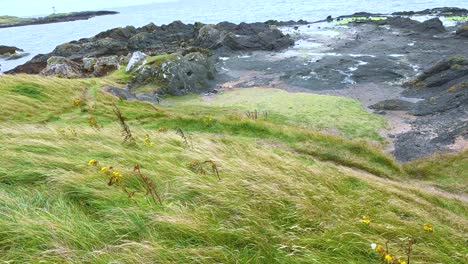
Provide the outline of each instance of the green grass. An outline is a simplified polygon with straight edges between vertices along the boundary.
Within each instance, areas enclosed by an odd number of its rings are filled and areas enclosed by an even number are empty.
[[[196,104],[197,97],[170,100],[170,105],[154,106],[145,103],[121,101],[100,91],[98,87],[110,81],[101,79],[73,80],[20,75],[0,77],[0,92],[2,99],[0,126],[0,241],[0,262],[21,263],[323,263],[382,263],[370,247],[371,242],[385,243],[389,239],[390,252],[396,256],[404,256],[404,248],[400,238],[417,237],[412,263],[465,263],[468,252],[464,245],[466,238],[466,204],[437,197],[430,193],[409,188],[399,165],[376,147],[361,141],[352,141],[316,132],[301,124],[310,121],[288,117],[284,112],[272,120],[250,120],[234,111],[238,104],[233,95],[225,94],[226,106],[220,106],[222,99]],[[86,162],[95,158],[104,166],[113,166],[124,175],[123,182],[126,186],[139,187],[132,167],[139,163],[143,174],[152,179],[163,200],[163,206],[155,204],[142,193],[138,193],[131,201],[120,187],[108,186],[108,177]],[[112,112],[112,102],[119,106],[136,139],[136,146],[122,144],[120,129]],[[190,162],[212,160],[218,165],[221,181],[211,173],[205,175],[192,172],[188,166]],[[194,146],[188,148],[174,130],[181,127]],[[103,127],[99,130],[91,129],[86,121],[93,115]],[[425,223],[434,224],[435,233],[426,233],[421,229]],[[370,227],[360,223],[361,215],[368,215],[372,221]],[[70,103],[77,97],[85,98],[82,106],[74,106]],[[143,143],[147,134],[156,145],[152,148]],[[391,183],[373,174],[395,179]],[[268,91],[257,90],[267,96]],[[75,135],[67,129],[75,129]]]
[[[171,60],[175,59],[178,55],[177,53],[172,53],[170,54],[164,54],[160,55],[152,56],[147,59],[147,64],[150,65],[160,65],[165,62]]]
[[[135,75],[134,73],[126,71],[126,67],[119,67],[121,68],[117,70],[108,75],[107,78],[108,78],[113,81],[118,83],[119,84],[127,84]]]
[[[405,164],[405,168],[409,175],[416,179],[429,182],[435,186],[454,192],[468,194],[468,150],[460,153],[454,154],[437,155]]]
[[[293,125],[305,128],[310,128],[320,130],[330,131],[351,139],[370,139],[378,141],[382,139],[378,132],[386,127],[386,122],[383,117],[369,113],[363,109],[359,102],[349,98],[309,94],[305,93],[289,93],[282,90],[265,88],[255,88],[253,89],[238,89],[217,95],[213,98],[205,98],[198,96],[191,96],[179,98],[172,98],[168,100],[169,104],[174,102],[177,108],[184,106],[218,107],[230,109],[231,112],[240,115],[245,115],[245,111],[258,111],[261,119],[263,117],[261,112],[268,112],[268,120],[275,123]]]

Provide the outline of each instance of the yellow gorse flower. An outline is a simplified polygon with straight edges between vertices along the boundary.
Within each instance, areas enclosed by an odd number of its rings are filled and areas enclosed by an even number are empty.
[[[106,172],[107,171],[107,167],[102,167],[101,170],[102,172]]]
[[[426,231],[429,232],[433,232],[434,230],[432,224],[424,224],[423,228],[425,232]]]
[[[148,134],[147,134],[144,139],[145,146],[146,145],[152,147],[156,144],[155,143],[151,141],[151,140]]]
[[[384,258],[388,263],[392,263],[393,261],[393,256],[389,255],[391,254],[386,254],[384,257]]]
[[[79,106],[81,104],[82,100],[79,98],[77,98],[73,100],[72,103],[73,106]]]
[[[407,262],[401,259],[398,259],[398,263],[401,264],[407,264]]]
[[[370,225],[371,221],[369,217],[366,216],[362,216],[361,222],[367,225]]]
[[[381,244],[377,244],[375,248],[375,251],[379,253],[379,254],[383,254],[385,253],[385,249],[384,248]]]
[[[97,164],[97,160],[93,159],[91,159],[88,163],[89,166],[94,165],[96,165]]]

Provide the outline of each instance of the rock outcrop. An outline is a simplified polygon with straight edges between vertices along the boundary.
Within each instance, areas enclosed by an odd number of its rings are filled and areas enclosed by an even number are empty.
[[[41,75],[52,76],[56,76],[64,78],[77,78],[82,77],[81,66],[78,64],[66,58],[57,56],[52,56],[47,60],[47,64],[46,68],[41,71]]]
[[[464,37],[468,38],[468,25],[463,25],[465,26],[461,26],[456,32],[456,35],[463,37]]]
[[[75,62],[81,61],[85,58],[97,58],[111,56],[124,56],[137,51],[150,55],[173,53],[192,47],[215,49],[224,48],[230,50],[269,50],[274,51],[283,49],[293,45],[294,41],[270,24],[264,23],[242,23],[238,25],[226,22],[222,22],[217,25],[205,25],[200,23],[190,24],[184,24],[178,20],[167,25],[157,26],[152,23],[140,28],[129,26],[122,28],[117,28],[102,32],[91,38],[74,41],[57,46],[50,54],[38,55],[28,62],[6,73],[25,73],[36,74],[42,71],[47,65],[47,60],[53,56],[63,57]]]
[[[25,51],[17,47],[0,45],[0,58],[8,60],[13,60],[21,58],[29,55],[29,53],[23,52]]]
[[[146,87],[150,86],[160,95],[182,95],[190,93],[205,92],[210,90],[213,85],[210,83],[215,77],[216,72],[213,59],[206,54],[198,52],[194,52],[186,55],[176,55],[163,62],[154,63],[143,66],[139,73],[132,79],[128,85],[130,90],[135,91],[140,87]]]
[[[419,117],[411,122],[412,131],[399,135],[395,143],[395,154],[399,160],[405,161],[413,159],[416,156],[422,156],[443,150],[448,150],[447,146],[454,144],[456,140],[461,138],[468,139],[468,60],[462,57],[443,60],[427,70],[416,79],[406,84],[408,88],[403,94],[408,97],[415,97],[423,99],[414,105],[409,113]]]

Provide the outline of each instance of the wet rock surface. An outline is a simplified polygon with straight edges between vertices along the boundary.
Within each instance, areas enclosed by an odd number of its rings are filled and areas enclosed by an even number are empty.
[[[443,17],[430,18],[424,21],[417,21],[412,18],[396,16],[381,20],[367,20],[362,23],[351,23],[347,25],[339,25],[324,22],[316,24],[289,26],[280,29],[284,32],[290,34],[296,43],[293,47],[281,52],[256,52],[229,54],[223,55],[217,65],[219,71],[218,82],[219,87],[224,89],[261,86],[281,88],[288,90],[350,97],[361,101],[369,110],[387,117],[392,123],[396,117],[398,125],[404,124],[405,128],[389,136],[395,158],[401,161],[408,161],[437,152],[455,150],[454,145],[459,141],[468,140],[467,77],[465,62],[468,57],[467,40],[459,37],[464,25],[445,24]],[[437,9],[424,11],[424,14],[438,15],[449,11],[456,15],[465,14],[467,10]],[[359,13],[354,16],[366,16],[370,14]]]
[[[13,60],[21,58],[29,55],[29,53],[23,52],[25,51],[17,47],[0,45],[0,58],[8,60]]]

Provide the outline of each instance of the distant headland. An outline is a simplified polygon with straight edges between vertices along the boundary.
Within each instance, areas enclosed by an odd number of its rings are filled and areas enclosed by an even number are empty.
[[[112,11],[84,11],[82,12],[60,13],[55,13],[45,17],[33,18],[24,18],[12,16],[0,16],[0,28],[4,28],[26,26],[31,25],[46,24],[64,22],[80,20],[86,20],[97,16],[112,15],[118,14],[120,12]]]

